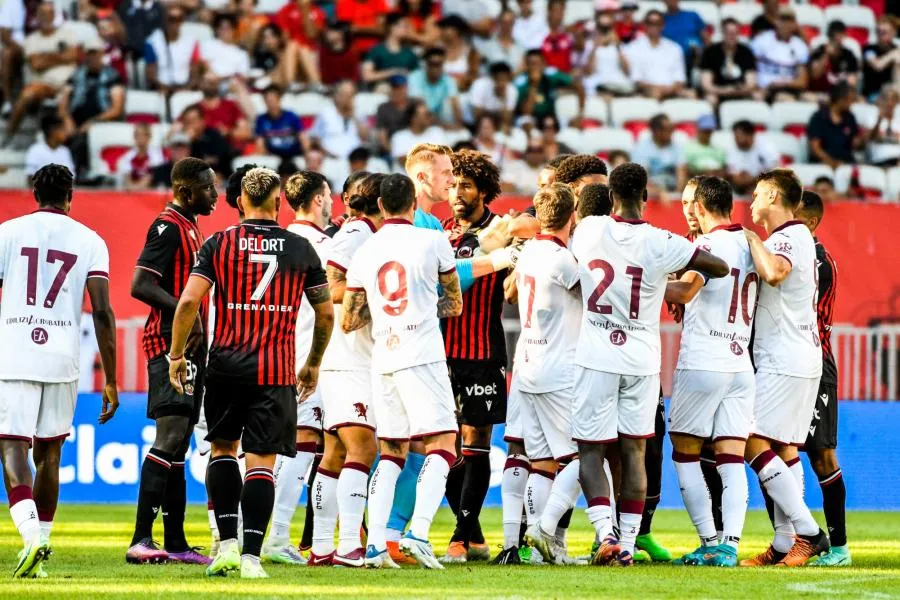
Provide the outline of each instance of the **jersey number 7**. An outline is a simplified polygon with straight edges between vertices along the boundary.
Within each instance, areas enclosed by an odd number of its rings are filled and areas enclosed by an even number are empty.
[[[44,308],[53,308],[66,277],[77,261],[77,255],[57,250],[48,249],[46,260],[50,264],[58,262],[62,263],[51,285],[43,302]],[[22,247],[20,254],[26,258],[27,262],[26,304],[30,306],[36,305],[39,254],[39,248],[33,247]]]
[[[248,257],[251,263],[261,263],[266,264],[266,269],[260,281],[251,296],[251,301],[260,301],[271,283],[275,275],[278,265],[277,256],[264,254],[252,254]]]

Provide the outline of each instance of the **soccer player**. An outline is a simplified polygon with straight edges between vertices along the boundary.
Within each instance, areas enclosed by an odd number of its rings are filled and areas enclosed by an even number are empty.
[[[628,162],[616,168],[608,180],[614,207],[612,217],[587,217],[577,225],[571,249],[579,263],[584,308],[577,352],[571,436],[578,444],[582,487],[588,502],[587,515],[602,543],[592,559],[592,563],[630,565],[641,520],[647,484],[644,462],[645,440],[654,435],[660,364],[659,314],[669,273],[690,268],[718,278],[728,274],[727,263],[680,238],[640,220],[646,198],[647,173],[642,166]],[[621,541],[613,537],[609,483],[602,469],[607,444],[620,443],[622,478],[619,494]]]
[[[570,435],[572,387],[574,383],[574,359],[580,324],[581,307],[578,265],[568,248],[569,233],[575,221],[575,199],[571,188],[560,182],[541,189],[534,198],[537,217],[541,225],[541,232],[523,246],[516,268],[517,285],[519,289],[521,334],[517,343],[514,370],[519,389],[525,447],[530,463],[527,542],[539,550],[544,560],[552,563],[564,559],[565,550],[558,545],[557,526],[564,513],[573,507],[579,494],[577,448]]]
[[[818,478],[823,497],[823,506],[831,546],[828,552],[811,563],[814,566],[850,566],[851,558],[847,545],[845,511],[846,489],[836,455],[838,410],[837,387],[837,370],[830,339],[837,280],[837,267],[835,261],[815,235],[824,215],[824,204],[820,196],[813,191],[803,190],[800,209],[795,212],[795,217],[806,225],[814,236],[818,277],[817,323],[822,349],[822,373],[812,421],[806,441],[803,447]]]
[[[700,273],[689,271],[667,285],[666,300],[685,305],[684,322],[675,376],[670,415],[670,435],[674,449],[673,457],[684,503],[700,538],[699,549],[676,560],[676,564],[695,564],[733,567],[737,565],[737,550],[744,523],[748,490],[743,458],[753,409],[755,386],[749,347],[759,280],[742,227],[731,222],[733,201],[731,185],[719,177],[706,177],[697,185],[692,210],[701,231],[694,244],[723,258],[731,268],[731,277],[707,282]],[[720,541],[713,516],[711,499],[699,460],[706,438],[712,438],[717,465],[725,491],[722,499],[723,535]]]
[[[169,386],[167,353],[170,349],[172,320],[178,297],[184,289],[204,239],[197,223],[197,217],[208,215],[214,210],[217,200],[215,175],[207,163],[197,158],[186,158],[175,164],[172,171],[173,199],[150,225],[144,247],[138,259],[131,285],[131,296],[151,306],[151,310],[144,332],[143,345],[148,364],[148,393],[147,416],[156,423],[155,440],[142,465],[135,525],[130,548],[126,551],[126,562],[134,563],[182,562],[192,564],[208,564],[210,559],[196,552],[186,541],[184,530],[186,498],[185,459],[194,425],[198,422],[204,393],[207,347],[204,330],[207,322],[207,304],[203,303],[192,326],[186,357],[188,379],[181,393]],[[161,507],[163,515],[164,529],[164,550],[157,547],[152,538],[153,522]]]
[[[371,479],[369,498],[369,537],[365,563],[371,567],[392,566],[386,546],[385,532],[396,485],[411,439],[423,439],[427,457],[418,479],[415,507],[410,530],[400,541],[401,550],[425,568],[442,569],[428,540],[430,525],[443,497],[448,472],[455,459],[457,429],[452,392],[440,330],[440,318],[458,316],[462,309],[462,299],[452,251],[446,237],[438,232],[412,226],[415,205],[414,184],[405,175],[389,175],[382,182],[379,203],[385,218],[383,227],[365,242],[354,257],[349,270],[343,304],[342,327],[345,332],[356,331],[371,322],[374,336],[373,367],[378,387],[373,399],[381,448],[381,459]],[[438,284],[443,290],[443,296],[438,297]]]
[[[340,196],[345,212],[332,218],[325,230],[326,234],[330,237],[334,237],[344,223],[350,218],[349,207],[350,200],[356,194],[357,188],[360,182],[367,177],[370,173],[366,171],[358,171],[348,175],[344,182]]]
[[[769,234],[765,243],[752,231],[746,230],[755,266],[762,282],[755,322],[753,354],[756,371],[756,395],[753,424],[745,455],[765,490],[775,503],[774,519],[775,537],[768,549],[756,557],[740,562],[745,566],[779,565],[800,567],[809,559],[829,550],[828,538],[816,523],[803,499],[803,473],[796,447],[807,440],[822,371],[822,350],[816,321],[817,281],[815,242],[808,228],[793,217],[801,202],[802,188],[796,175],[788,169],[777,169],[761,174],[753,193],[752,220]]]
[[[366,486],[371,465],[374,460],[375,442],[372,433],[374,423],[372,368],[372,326],[366,326],[347,334],[336,327],[331,346],[323,361],[321,382],[327,431],[325,451],[314,483],[313,496],[314,526],[308,566],[331,566],[361,567],[364,561],[359,531],[365,507]],[[344,296],[347,269],[362,245],[378,230],[383,220],[378,201],[383,174],[371,174],[361,181],[349,205],[352,216],[335,236],[328,252],[326,271],[332,299],[335,303]],[[334,547],[334,531],[340,513],[339,548]],[[341,305],[335,304],[335,313],[341,317]]]
[[[207,469],[207,482],[222,539],[218,554],[207,569],[207,575],[224,575],[239,568],[243,578],[267,578],[258,560],[274,501],[274,479],[272,471],[277,453],[289,457],[295,454],[297,402],[306,400],[316,388],[319,366],[332,331],[333,313],[324,272],[312,245],[300,236],[280,228],[276,221],[281,181],[273,171],[257,167],[245,175],[239,202],[246,219],[239,225],[217,233],[203,244],[197,263],[180,298],[173,321],[169,374],[172,386],[181,394],[187,382],[186,341],[200,306],[212,286],[216,285],[216,319],[213,342],[209,353],[207,391],[205,408],[213,454]],[[305,365],[295,373],[296,316],[304,294],[316,313],[311,348]],[[243,555],[237,545],[237,513],[239,503],[243,517]],[[237,461],[238,443],[245,453],[247,469],[243,483]]]
[[[33,175],[33,193],[38,205],[38,211],[0,224],[0,284],[3,292],[0,307],[0,457],[12,520],[24,542],[13,574],[14,578],[47,577],[41,563],[51,555],[50,535],[59,495],[59,465],[62,446],[72,426],[77,397],[82,312],[85,288],[90,296],[93,320],[106,381],[103,389],[100,425],[112,419],[118,407],[116,376],[116,325],[109,299],[109,254],[105,242],[93,231],[68,216],[73,202],[74,175],[64,165],[48,164]],[[28,458],[31,447],[37,472],[33,478]]]
[[[263,558],[277,563],[297,565],[306,564],[306,559],[290,542],[290,527],[307,474],[315,458],[317,448],[322,439],[323,405],[320,386],[307,400],[298,405],[297,416],[296,453],[295,457],[279,457],[275,475],[276,481],[272,528],[262,551]],[[291,176],[284,185],[285,197],[295,214],[295,220],[286,229],[307,239],[316,251],[322,261],[327,260],[327,252],[332,240],[323,229],[330,221],[332,200],[330,188],[326,179],[320,174],[309,171],[302,171]],[[296,343],[296,364],[298,369],[305,363],[310,346],[315,314],[310,305],[301,305],[298,316]]]

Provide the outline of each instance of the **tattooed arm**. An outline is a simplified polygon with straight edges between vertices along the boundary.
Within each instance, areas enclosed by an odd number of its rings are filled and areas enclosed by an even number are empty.
[[[306,362],[297,375],[297,385],[300,403],[305,400],[315,391],[317,385],[319,368],[325,351],[330,340],[334,322],[334,311],[328,286],[323,284],[305,290],[306,297],[313,309],[315,314],[312,342],[311,348]]]
[[[443,273],[439,274],[439,282],[443,290],[443,294],[438,301],[438,318],[458,317],[462,312],[462,294],[458,275],[455,270],[448,273]]]
[[[342,311],[343,312],[341,325],[343,332],[348,333],[360,329],[372,321],[367,302],[366,291],[361,290],[351,290],[345,291],[343,298]]]
[[[346,287],[346,272],[330,264],[326,266],[326,275],[330,292],[331,299],[334,304],[342,304]]]

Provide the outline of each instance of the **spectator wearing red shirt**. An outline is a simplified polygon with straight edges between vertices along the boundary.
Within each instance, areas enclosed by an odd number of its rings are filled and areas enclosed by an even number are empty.
[[[353,35],[352,44],[354,50],[361,55],[369,50],[380,42],[384,34],[384,17],[390,10],[385,0],[336,0],[336,17],[338,21],[347,21],[350,25],[350,30]]]
[[[318,40],[326,22],[325,14],[321,9],[313,4],[312,0],[294,0],[281,8],[271,20],[288,36],[289,40],[286,51],[294,54],[300,71],[306,82],[315,85],[322,84],[322,79],[316,55],[318,48]]]
[[[442,15],[441,6],[437,0],[400,0],[397,7],[397,12],[404,15],[409,19],[412,31],[407,33],[407,41],[425,47],[430,47],[438,41],[439,31],[437,24]]]
[[[216,130],[231,142],[235,132],[242,122],[248,122],[248,118],[253,116],[252,109],[248,111],[236,102],[228,98],[223,98],[221,92],[218,78],[210,72],[206,72],[203,77],[200,86],[204,98],[194,106],[200,110],[206,127]]]
[[[638,7],[636,0],[625,0],[622,4],[618,19],[615,28],[616,34],[619,40],[623,44],[627,44],[633,41],[640,33],[640,24],[635,19],[636,11]]]
[[[547,9],[547,18],[550,31],[546,37],[541,47],[542,54],[548,67],[554,67],[563,72],[570,73],[572,66],[572,51],[574,43],[574,38],[566,29],[563,24],[565,13],[565,0],[550,0]]]
[[[328,25],[323,40],[319,55],[319,65],[322,76],[322,83],[326,85],[333,85],[343,80],[360,81],[360,55],[353,47],[349,24],[343,22],[337,22]]]

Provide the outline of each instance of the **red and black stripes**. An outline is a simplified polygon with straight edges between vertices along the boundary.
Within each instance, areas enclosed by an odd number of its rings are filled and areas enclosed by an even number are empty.
[[[831,340],[831,333],[836,295],[837,281],[837,264],[821,243],[817,241],[816,246],[819,291],[817,306],[817,319],[818,329],[823,355],[823,381],[836,385],[837,371]]]

